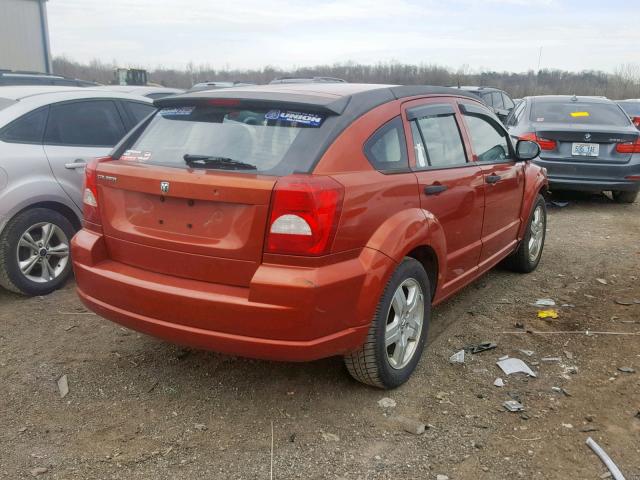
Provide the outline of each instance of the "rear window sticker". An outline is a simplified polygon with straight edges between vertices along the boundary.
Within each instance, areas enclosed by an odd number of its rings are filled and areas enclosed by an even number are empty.
[[[163,108],[158,112],[163,116],[189,116],[195,109],[194,105],[189,107],[181,107]]]
[[[120,160],[129,161],[145,162],[151,159],[152,153],[149,151],[127,150],[120,156]]]
[[[577,112],[572,112],[570,115],[573,117],[589,117],[590,115],[590,113],[585,111],[581,111]]]
[[[304,125],[314,127],[319,127],[323,120],[323,117],[317,114],[312,113],[275,110],[271,110],[264,115],[267,120],[276,120],[284,122]]]
[[[544,122],[544,117],[540,117],[536,118],[536,121],[539,122]]]

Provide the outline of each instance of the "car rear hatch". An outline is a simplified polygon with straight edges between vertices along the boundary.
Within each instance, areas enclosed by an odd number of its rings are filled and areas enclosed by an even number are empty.
[[[532,125],[542,148],[540,158],[544,160],[596,164],[623,164],[630,161],[632,154],[619,152],[616,148],[618,144],[637,141],[638,132],[620,107],[611,101],[597,98],[581,97],[539,97],[532,103],[531,116]]]
[[[113,160],[98,164],[97,177],[100,215],[109,257],[116,261],[150,271],[209,282],[247,287],[261,260],[272,191],[278,178],[285,175],[310,172],[321,151],[326,132],[339,109],[326,98],[320,98],[307,104],[288,104],[281,99],[249,100],[198,98],[193,96],[174,97],[156,102],[160,109],[143,130],[115,152]]]

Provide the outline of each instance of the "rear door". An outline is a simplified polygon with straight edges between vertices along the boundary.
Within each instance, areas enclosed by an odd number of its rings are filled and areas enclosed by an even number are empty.
[[[80,209],[82,202],[82,189],[85,164],[93,158],[106,156],[112,148],[124,135],[127,130],[114,100],[91,99],[66,102],[51,105],[44,137],[44,149],[53,173],[61,186]]]
[[[480,257],[480,268],[493,264],[513,249],[517,241],[517,234],[520,224],[520,217],[524,187],[524,162],[515,160],[515,156],[508,134],[500,122],[483,106],[461,99],[460,105],[471,145],[474,160],[481,169],[483,177],[485,202],[484,219],[482,227],[482,251]]]
[[[404,105],[404,116],[410,125],[412,148],[410,148],[410,157],[419,185],[421,207],[433,215],[443,231],[446,242],[447,265],[444,272],[445,283],[442,287],[444,295],[462,285],[476,271],[481,251],[481,237],[484,197],[484,189],[482,171],[478,166],[471,162],[467,153],[469,148],[461,134],[459,113],[454,100],[447,98],[435,98],[408,102]]]

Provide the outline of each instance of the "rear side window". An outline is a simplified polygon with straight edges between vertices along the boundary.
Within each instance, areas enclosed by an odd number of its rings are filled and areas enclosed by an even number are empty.
[[[501,92],[492,92],[493,106],[496,108],[503,109],[504,107],[503,100]]]
[[[493,102],[492,95],[491,93],[486,93],[481,95],[482,98],[485,103],[490,106],[493,106]]]
[[[510,157],[507,134],[485,116],[466,114],[464,116],[466,122],[477,161],[482,162],[496,163],[508,161]]]
[[[48,107],[44,107],[26,114],[15,120],[3,129],[0,133],[0,139],[6,142],[13,143],[25,143],[42,144],[44,129],[47,117],[47,111]]]
[[[408,168],[408,159],[403,124],[400,117],[396,117],[378,129],[373,135],[365,144],[364,148],[365,154],[373,167],[380,171],[390,172],[397,171],[406,171]]]
[[[423,142],[427,162],[430,167],[449,167],[458,165],[462,165],[466,163],[466,157],[459,129],[453,113],[449,115],[440,115],[420,118],[412,122],[415,126],[411,128],[415,138],[417,130]],[[421,155],[417,154],[416,161],[419,168],[424,166],[421,160]]]
[[[141,121],[154,111],[155,111],[155,107],[153,105],[136,102],[123,102],[126,108],[129,112],[133,118],[136,124]]]
[[[50,112],[45,135],[45,143],[51,145],[113,147],[125,135],[125,128],[114,102],[107,100],[91,100],[89,101],[80,101],[54,105],[50,106]]]
[[[160,109],[142,133],[122,156],[122,159],[174,167],[188,168],[187,161],[197,157],[196,166],[215,169],[232,169],[240,173],[262,173],[276,175],[283,175],[310,170],[313,159],[310,155],[305,155],[311,145],[321,141],[320,132],[326,119],[323,114],[306,111],[294,111],[286,109],[239,108],[203,105],[197,106],[173,106]]]
[[[507,109],[511,109],[514,108],[515,105],[512,99],[507,95],[503,92],[502,95],[504,103],[504,107]]]
[[[630,126],[630,120],[616,104],[606,102],[570,101],[548,101],[536,99],[532,105],[530,119],[535,122],[546,123],[583,124],[587,125],[602,124],[606,124],[616,126]]]

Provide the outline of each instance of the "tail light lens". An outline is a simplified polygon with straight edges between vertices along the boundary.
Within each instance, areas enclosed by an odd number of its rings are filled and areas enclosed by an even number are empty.
[[[97,178],[97,168],[98,164],[106,161],[110,161],[112,157],[102,157],[91,160],[85,167],[85,178],[83,192],[83,215],[84,219],[83,226],[89,229],[95,229],[101,226],[101,220],[98,205]]]
[[[633,142],[616,143],[616,152],[620,153],[631,154],[636,153],[640,153],[640,136]]]
[[[344,187],[332,178],[323,176],[299,175],[292,175],[278,179],[273,191],[265,251],[271,253],[313,256],[319,256],[328,253],[332,245],[341,212],[344,194]]]
[[[631,119],[634,125],[639,129],[640,129],[640,116],[633,116],[635,117],[631,117]]]
[[[551,151],[557,149],[557,142],[554,140],[546,139],[538,137],[537,134],[532,132],[533,133],[526,133],[518,137],[520,140],[524,140],[535,141],[540,146],[541,150]]]

